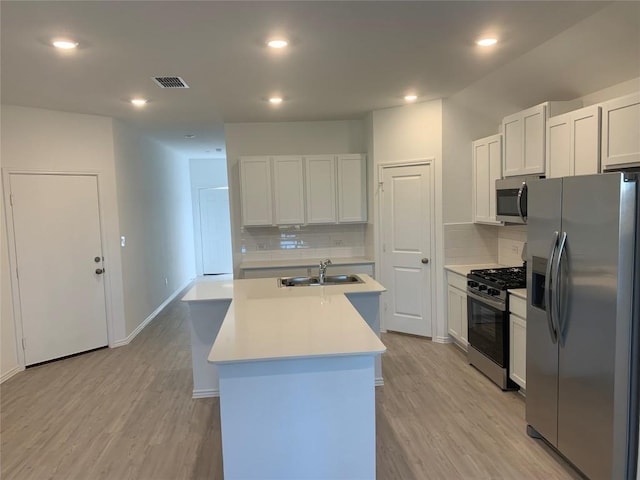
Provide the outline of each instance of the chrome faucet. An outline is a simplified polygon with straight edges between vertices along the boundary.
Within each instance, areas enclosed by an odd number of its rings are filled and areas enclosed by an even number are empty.
[[[325,280],[327,266],[332,264],[332,261],[329,259],[325,259],[320,261],[319,266],[319,282],[321,285],[324,284]]]

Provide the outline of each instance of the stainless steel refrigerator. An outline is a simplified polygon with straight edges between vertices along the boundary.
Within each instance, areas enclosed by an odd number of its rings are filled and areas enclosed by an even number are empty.
[[[529,185],[528,214],[526,419],[530,436],[543,438],[584,474],[594,480],[636,478],[638,447],[638,401],[640,302],[640,252],[638,174],[617,172],[595,175],[540,180]]]

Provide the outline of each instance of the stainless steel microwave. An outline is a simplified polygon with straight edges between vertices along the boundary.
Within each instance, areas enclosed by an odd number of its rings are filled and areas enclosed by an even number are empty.
[[[527,224],[527,183],[538,180],[541,177],[535,176],[522,176],[496,180],[496,220],[509,223]]]

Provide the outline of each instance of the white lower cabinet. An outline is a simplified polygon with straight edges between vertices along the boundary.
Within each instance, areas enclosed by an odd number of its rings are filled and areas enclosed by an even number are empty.
[[[468,331],[467,308],[466,281],[466,277],[449,271],[447,273],[448,288],[447,293],[447,310],[448,332],[450,336],[454,339],[455,343],[466,351],[468,347]]]
[[[510,304],[509,329],[510,335],[509,370],[510,379],[519,385],[524,390],[526,390],[526,300],[520,298],[510,294],[509,298]]]

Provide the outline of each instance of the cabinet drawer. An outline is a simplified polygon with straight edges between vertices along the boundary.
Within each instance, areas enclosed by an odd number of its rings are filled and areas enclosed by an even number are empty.
[[[467,288],[467,280],[465,276],[449,271],[447,273],[447,278],[448,284],[465,292]]]
[[[526,320],[527,302],[523,299],[514,295],[510,294],[509,299],[509,312]]]

